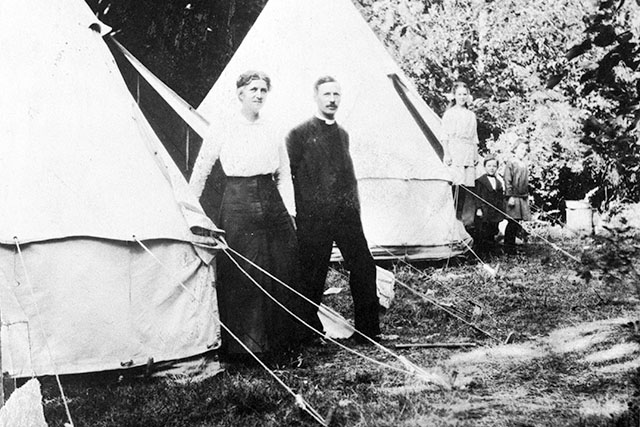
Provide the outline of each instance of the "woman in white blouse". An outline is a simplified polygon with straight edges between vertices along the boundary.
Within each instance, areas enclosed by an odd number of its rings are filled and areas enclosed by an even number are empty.
[[[454,195],[458,194],[456,203],[458,218],[461,218],[466,197],[466,190],[458,188],[462,185],[472,190],[474,186],[476,177],[475,168],[479,160],[478,149],[477,121],[474,113],[467,108],[470,96],[466,83],[458,82],[453,85],[452,93],[454,98],[453,104],[444,114],[442,120],[442,135],[441,140],[444,150],[444,161],[447,166],[451,166],[453,173]]]
[[[301,284],[297,244],[292,216],[296,216],[289,162],[284,140],[274,126],[259,115],[271,88],[270,78],[262,72],[248,71],[237,79],[237,94],[241,105],[240,112],[212,126],[211,137],[204,141],[191,176],[190,187],[199,198],[207,186],[216,185],[211,169],[218,160],[226,176],[219,216],[219,224],[225,231],[228,245],[273,275],[294,288]],[[221,255],[218,274],[218,298],[221,320],[252,352],[271,355],[304,338],[304,328],[267,296],[225,255]],[[268,292],[301,317],[303,309],[310,314],[316,311],[309,307],[297,296],[238,257],[234,257],[240,266],[246,271]],[[247,353],[223,328],[223,352],[231,358]]]

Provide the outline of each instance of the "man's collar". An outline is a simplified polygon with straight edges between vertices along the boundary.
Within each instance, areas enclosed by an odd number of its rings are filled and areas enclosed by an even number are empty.
[[[332,125],[337,122],[336,121],[335,119],[328,119],[322,116],[318,113],[317,114],[316,112],[315,117],[324,122],[328,125]]]

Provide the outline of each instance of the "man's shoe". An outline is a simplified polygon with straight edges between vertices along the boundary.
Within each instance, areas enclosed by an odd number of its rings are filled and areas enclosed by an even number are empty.
[[[373,342],[378,343],[379,343],[381,339],[379,335],[368,336],[362,335],[358,333],[354,333],[350,339],[351,340],[356,344],[361,345],[374,345]]]

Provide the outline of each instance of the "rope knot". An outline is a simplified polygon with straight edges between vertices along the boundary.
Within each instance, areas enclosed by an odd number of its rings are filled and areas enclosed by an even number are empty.
[[[295,397],[295,405],[301,409],[304,410],[306,410],[306,403],[302,395],[300,394],[296,394]]]

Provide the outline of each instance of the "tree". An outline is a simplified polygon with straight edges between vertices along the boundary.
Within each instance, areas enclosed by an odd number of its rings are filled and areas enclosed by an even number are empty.
[[[563,168],[580,172],[585,149],[579,138],[582,111],[572,100],[579,91],[579,83],[566,78],[555,91],[545,88],[546,80],[559,75],[577,76],[581,68],[562,57],[566,48],[577,41],[585,29],[582,13],[595,9],[590,0],[541,0],[534,2],[517,0],[359,0],[370,23],[391,49],[407,74],[414,79],[423,96],[440,115],[447,106],[447,92],[455,80],[462,80],[469,85],[475,97],[474,108],[479,120],[479,132],[482,148],[508,155],[509,150],[507,134],[517,133],[530,141],[535,155],[533,179],[541,205],[548,209],[559,205],[559,171]]]
[[[89,4],[96,13],[98,17],[117,31],[116,38],[124,45],[152,71],[192,105],[198,105],[224,68],[264,6],[267,0],[94,0],[88,0]]]
[[[88,0],[89,4],[103,22],[113,27],[116,33],[115,37],[156,75],[193,106],[197,106],[211,88],[268,0]],[[141,109],[177,165],[187,177],[198,153],[201,140],[150,87],[137,74],[116,49],[112,49],[122,73],[132,93],[136,94]]]
[[[638,161],[640,154],[639,128],[640,112],[640,49],[638,45],[640,33],[640,3],[627,3],[623,0],[600,0],[598,9],[587,17],[587,27],[581,40],[567,51],[565,57],[574,62],[581,60],[584,70],[580,77],[582,106],[588,113],[584,121],[582,142],[589,147],[590,155],[587,167],[591,175],[600,181],[607,199],[615,198],[640,201],[640,165]],[[556,81],[551,81],[548,86],[553,86]]]

